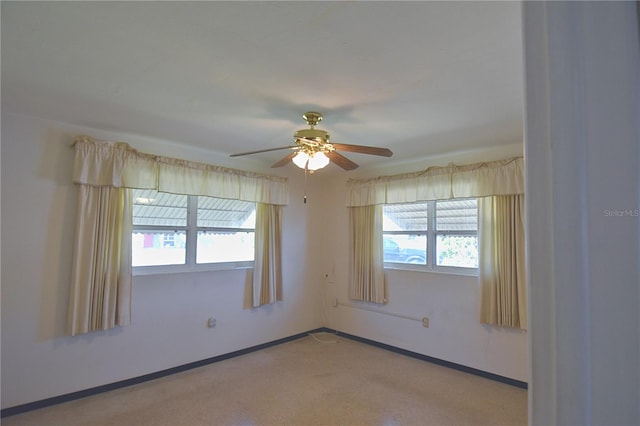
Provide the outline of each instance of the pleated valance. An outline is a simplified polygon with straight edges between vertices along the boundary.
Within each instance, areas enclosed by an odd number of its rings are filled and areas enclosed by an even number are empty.
[[[347,183],[347,206],[351,207],[382,204],[406,203],[410,202],[462,198],[520,194],[524,194],[524,164],[522,156],[508,159],[464,165],[435,166],[419,172],[357,180],[351,178]]]
[[[98,141],[88,136],[78,136],[75,141],[75,160],[73,178],[74,182],[95,186],[104,186],[146,189],[154,189],[164,192],[232,199],[280,205],[286,205],[288,201],[287,179],[283,177],[271,176],[172,158],[142,153],[130,147],[127,143]]]

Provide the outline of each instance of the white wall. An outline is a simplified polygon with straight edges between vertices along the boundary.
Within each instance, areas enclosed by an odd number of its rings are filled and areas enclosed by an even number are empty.
[[[527,111],[526,115],[527,229],[528,234],[531,371],[529,398],[529,422],[535,425],[640,425],[640,167],[640,51],[638,2],[524,2],[524,27]]]
[[[477,277],[415,271],[387,270],[389,301],[383,306],[372,304],[366,306],[396,314],[420,318],[427,316],[430,320],[430,328],[424,328],[420,322],[344,306],[333,307],[333,301],[336,296],[341,303],[348,303],[348,246],[346,238],[348,230],[348,210],[346,206],[345,177],[339,176],[322,182],[322,186],[314,189],[310,202],[312,206],[319,205],[310,221],[317,224],[309,238],[323,243],[312,246],[313,258],[320,260],[312,275],[323,289],[325,303],[324,308],[327,327],[429,356],[522,381],[528,381],[527,335],[525,331],[496,327],[480,324],[478,310],[479,297]],[[501,150],[502,158],[522,153],[520,145]],[[462,163],[464,159],[451,156],[450,160]],[[489,160],[476,153],[476,161]],[[440,158],[436,164],[448,164]],[[323,277],[329,273],[329,280]]]
[[[142,151],[222,164],[226,159],[165,142],[89,129],[4,113],[2,123],[2,407],[6,408],[145,374],[226,353],[307,331],[322,326],[318,301],[318,289],[306,278],[307,262],[307,216],[301,203],[293,202],[284,209],[284,302],[257,309],[243,310],[245,271],[200,272],[177,275],[135,276],[133,283],[132,322],[130,326],[73,338],[64,336],[76,209],[76,190],[71,181],[73,151],[69,146],[76,134],[87,134],[107,140],[124,140]],[[303,191],[299,179],[290,179],[292,201],[300,199]],[[206,328],[206,319],[212,316],[217,319],[216,329]]]

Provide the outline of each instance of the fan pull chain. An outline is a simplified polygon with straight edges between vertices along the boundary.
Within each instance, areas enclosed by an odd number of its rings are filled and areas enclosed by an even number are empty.
[[[306,164],[305,163],[304,174],[304,194],[303,201],[305,205],[307,202],[307,183],[308,165],[308,160]]]

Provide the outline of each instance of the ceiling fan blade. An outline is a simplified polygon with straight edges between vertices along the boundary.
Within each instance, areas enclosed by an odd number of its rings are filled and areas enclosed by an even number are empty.
[[[394,154],[390,149],[377,147],[344,144],[331,142],[335,149],[338,150],[352,152],[374,155],[390,157]]]
[[[297,145],[292,145],[294,146],[289,146],[273,148],[259,150],[240,153],[231,154],[230,157],[235,157],[253,154],[272,151],[287,149],[299,148],[298,147]]]
[[[326,152],[325,155],[333,162],[337,165],[345,170],[352,170],[360,167],[354,162],[334,151],[330,152]]]
[[[275,168],[284,166],[290,162],[297,153],[297,151],[294,151],[289,154],[277,162],[272,165],[271,168]]]

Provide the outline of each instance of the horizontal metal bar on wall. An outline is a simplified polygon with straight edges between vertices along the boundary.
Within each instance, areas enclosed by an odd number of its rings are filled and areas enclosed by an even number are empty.
[[[407,315],[395,313],[379,309],[373,308],[366,306],[361,306],[356,304],[348,303],[341,302],[336,300],[333,306],[342,306],[369,311],[381,314],[400,318],[415,321],[422,323],[424,318],[419,318]]]

